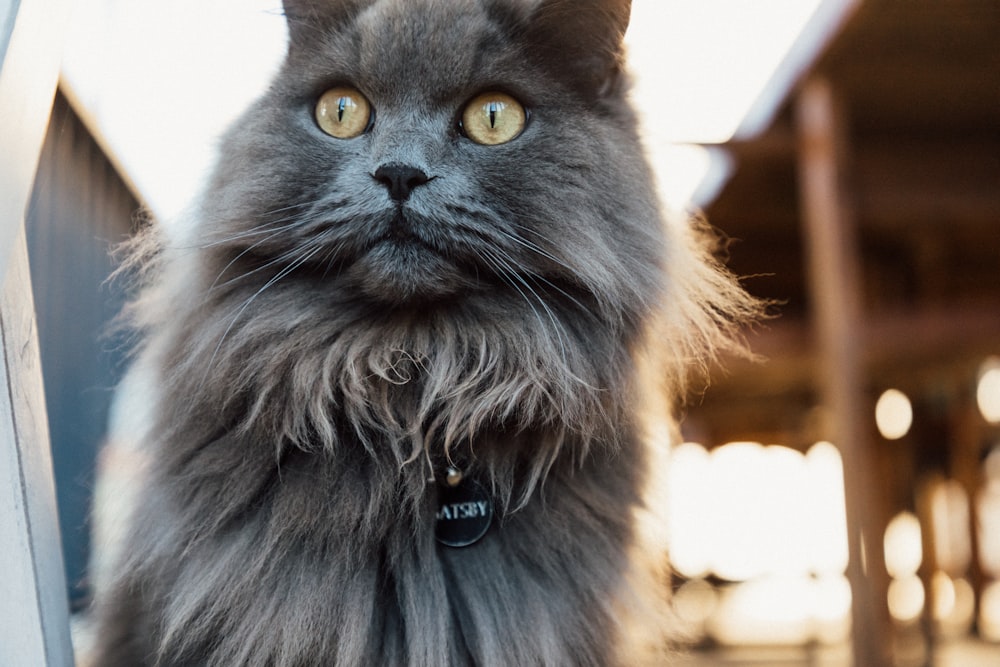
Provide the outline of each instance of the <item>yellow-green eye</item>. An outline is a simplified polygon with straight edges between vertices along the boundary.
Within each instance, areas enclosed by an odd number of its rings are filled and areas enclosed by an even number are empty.
[[[517,100],[507,94],[496,92],[487,92],[476,97],[465,108],[462,118],[462,127],[466,135],[474,142],[485,145],[496,145],[506,143],[517,137],[523,130],[526,124],[527,116],[525,109]]]
[[[341,86],[330,89],[320,97],[315,110],[316,121],[321,129],[328,134],[339,139],[350,139],[362,135],[369,126],[371,117],[371,106],[365,97],[355,89]]]

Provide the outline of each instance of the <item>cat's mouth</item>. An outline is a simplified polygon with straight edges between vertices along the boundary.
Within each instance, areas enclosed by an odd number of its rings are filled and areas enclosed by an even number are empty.
[[[420,233],[413,221],[400,206],[396,211],[390,222],[386,231],[372,243],[372,247],[385,244],[410,245],[415,245],[435,254],[444,255],[443,249],[437,247],[433,242],[433,238],[424,238],[425,234]]]
[[[452,297],[457,293],[477,285],[476,270],[455,256],[440,233],[436,234],[416,216],[408,215],[399,208],[381,233],[373,237],[346,274],[364,294],[371,298],[400,305]]]
[[[380,232],[369,239],[361,255],[362,259],[373,254],[382,258],[393,256],[405,257],[418,262],[422,256],[426,262],[443,262],[459,264],[458,260],[443,234],[434,232],[420,217],[408,214],[400,207]]]

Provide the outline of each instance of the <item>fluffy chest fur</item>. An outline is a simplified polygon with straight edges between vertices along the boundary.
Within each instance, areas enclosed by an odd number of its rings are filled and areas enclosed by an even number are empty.
[[[229,131],[186,239],[145,241],[145,289],[132,310],[144,340],[139,364],[157,379],[157,416],[145,445],[152,463],[116,585],[101,595],[101,665],[411,665],[635,665],[636,618],[657,619],[647,600],[658,563],[640,557],[635,521],[646,477],[642,413],[669,410],[669,400],[650,387],[677,386],[684,370],[726,343],[735,322],[753,309],[688,228],[664,226],[660,218],[621,72],[622,40],[629,14],[628,0],[285,0],[291,38],[286,63],[270,88]],[[474,545],[455,550],[434,541],[439,485],[450,464],[484,487],[499,517]]]

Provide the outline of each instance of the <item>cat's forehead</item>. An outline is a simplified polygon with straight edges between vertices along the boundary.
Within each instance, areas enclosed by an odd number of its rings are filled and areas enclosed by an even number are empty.
[[[479,0],[377,0],[358,16],[353,26],[352,47],[357,49],[357,76],[371,93],[385,97],[423,95],[430,101],[475,88],[485,83],[514,76],[508,63],[517,49],[502,32]]]

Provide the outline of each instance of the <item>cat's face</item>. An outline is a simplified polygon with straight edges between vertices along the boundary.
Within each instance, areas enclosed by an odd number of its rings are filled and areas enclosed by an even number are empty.
[[[207,233],[223,269],[217,280],[277,292],[277,284],[308,284],[317,294],[396,308],[483,296],[523,304],[539,298],[622,312],[623,303],[649,296],[658,277],[658,218],[617,67],[629,3],[618,0],[286,0],[291,36],[288,60],[271,89],[226,136],[221,165],[205,199]]]

